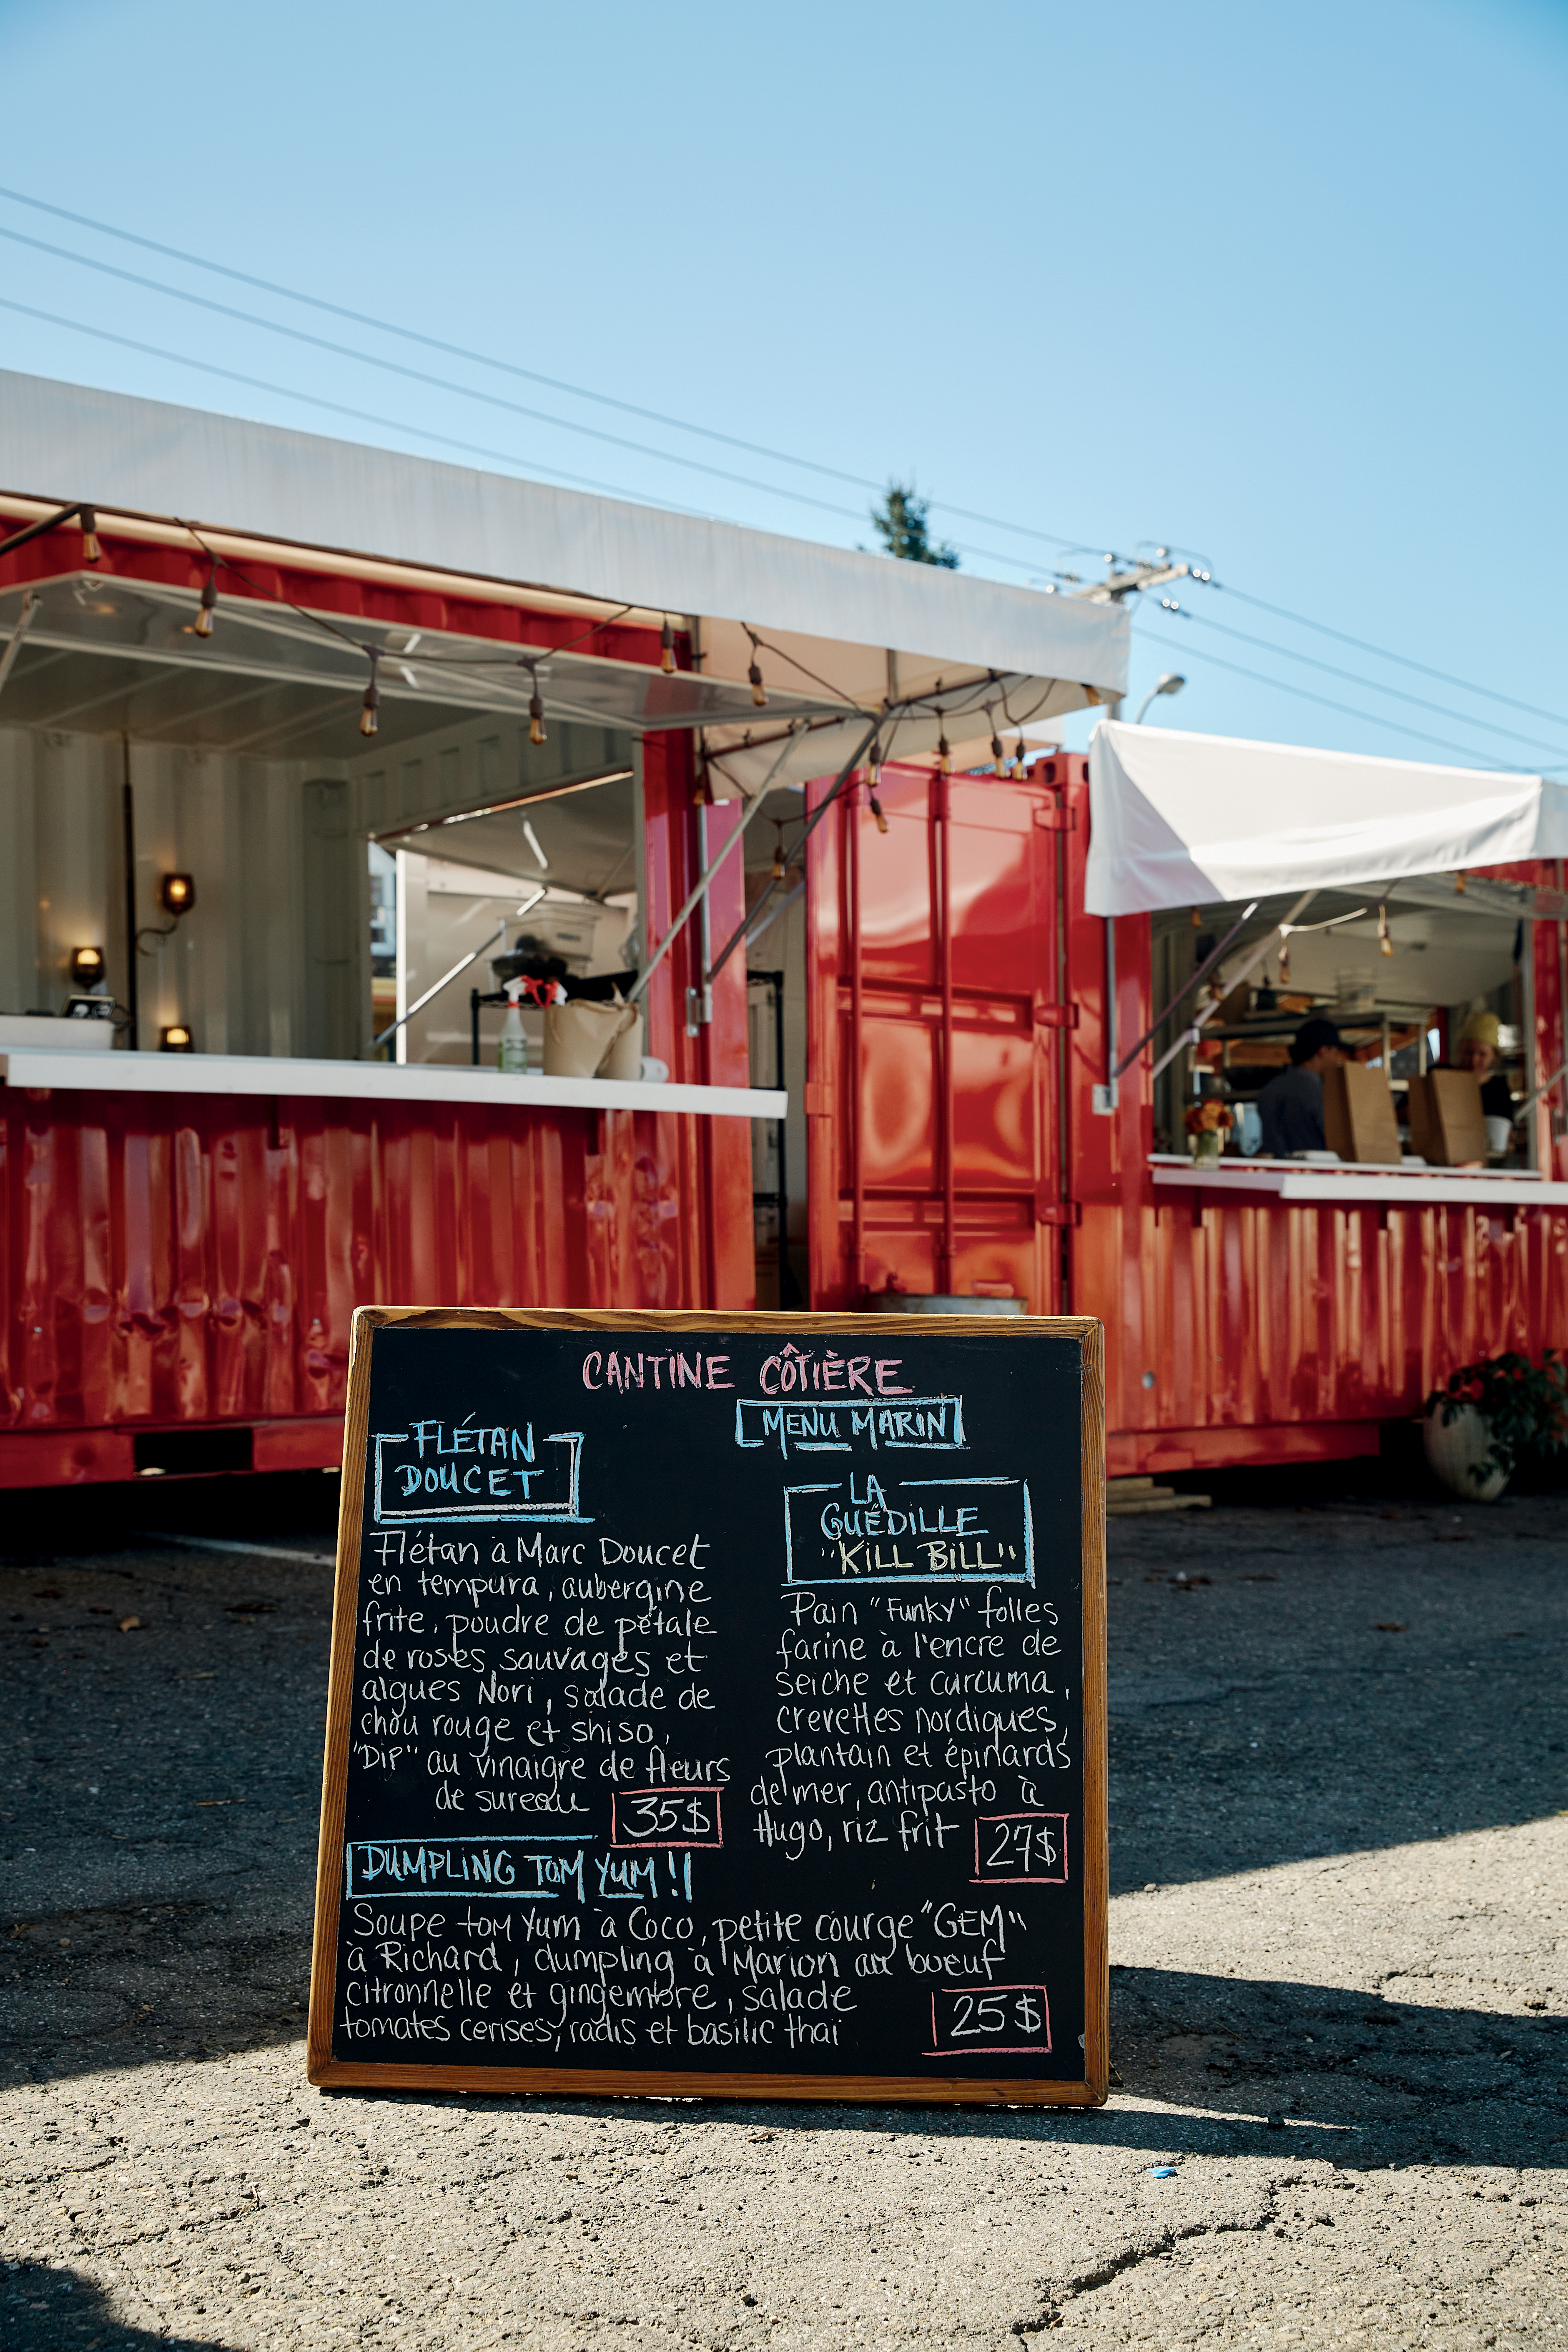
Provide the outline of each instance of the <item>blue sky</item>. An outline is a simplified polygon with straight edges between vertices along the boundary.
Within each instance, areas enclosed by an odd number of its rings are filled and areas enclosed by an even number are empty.
[[[914,478],[969,569],[1028,583],[1163,543],[1201,559],[1222,586],[1142,599],[1134,625],[1133,694],[1173,667],[1190,682],[1159,719],[1204,730],[1568,773],[1563,444],[1564,179],[1559,163],[1568,76],[1568,11],[1511,0],[1260,9],[1253,5],[895,5],[562,9],[482,0],[443,13],[394,0],[279,0],[244,11],[157,0],[0,0],[5,188],[578,387],[848,475],[837,480],[328,317],[0,197],[0,226],[348,346],[340,356],[0,236],[0,297],[177,355],[164,358],[0,308],[5,364],[454,457],[470,442],[501,464],[847,545],[868,541],[864,483]],[[1255,598],[1438,672],[1428,677],[1244,602]],[[373,355],[491,395],[488,403],[373,366]],[[264,381],[270,392],[203,372],[200,360]],[[304,394],[385,420],[335,416]]]

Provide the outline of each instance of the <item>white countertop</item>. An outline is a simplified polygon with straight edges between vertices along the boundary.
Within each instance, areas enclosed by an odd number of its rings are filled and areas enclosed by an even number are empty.
[[[258,1095],[419,1103],[446,1102],[492,1104],[522,1110],[533,1107],[636,1110],[757,1118],[782,1118],[788,1108],[787,1092],[716,1086],[521,1076],[460,1065],[378,1063],[289,1057],[117,1051],[110,1054],[0,1048],[0,1080],[11,1087],[133,1092],[163,1095]]]
[[[1568,1185],[1527,1170],[1473,1170],[1232,1159],[1200,1169],[1187,1159],[1156,1154],[1149,1160],[1156,1187],[1199,1188],[1224,1196],[1270,1198],[1295,1203],[1382,1202],[1409,1206],[1462,1204],[1486,1209],[1520,1205],[1559,1208],[1568,1206]]]

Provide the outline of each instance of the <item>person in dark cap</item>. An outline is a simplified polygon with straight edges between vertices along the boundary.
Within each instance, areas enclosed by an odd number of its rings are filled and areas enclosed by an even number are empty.
[[[1272,1079],[1258,1097],[1262,1156],[1282,1159],[1299,1151],[1326,1149],[1321,1071],[1344,1057],[1340,1033],[1332,1021],[1316,1016],[1302,1024],[1289,1047],[1291,1066]]]

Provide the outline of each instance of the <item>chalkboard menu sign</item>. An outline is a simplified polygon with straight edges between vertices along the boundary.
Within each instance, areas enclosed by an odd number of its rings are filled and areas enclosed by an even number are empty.
[[[1092,2105],[1106,2095],[1106,1884],[1101,1327],[1083,1319],[364,1309],[354,1318],[309,2042],[313,2083],[527,2091]]]

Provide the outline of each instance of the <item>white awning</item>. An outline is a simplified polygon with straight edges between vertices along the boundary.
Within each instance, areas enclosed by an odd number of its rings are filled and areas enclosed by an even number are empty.
[[[1091,914],[1117,915],[1372,883],[1568,854],[1568,788],[1537,777],[1405,761],[1103,721],[1093,732],[1089,759],[1092,830],[1086,875],[1086,908]]]
[[[699,625],[703,681],[740,683],[741,707],[695,709],[680,721],[720,728],[710,749],[731,748],[738,783],[752,790],[777,757],[780,723],[815,711],[822,739],[791,747],[781,774],[819,774],[861,737],[858,719],[893,698],[906,712],[894,751],[932,749],[949,717],[973,733],[977,711],[1003,730],[1121,696],[1125,688],[1130,617],[1119,605],[1040,592],[227,416],[8,372],[0,372],[0,493],[15,499],[91,502],[110,529],[116,513],[192,523],[218,541],[226,531],[301,551],[325,569],[334,555],[422,568],[515,590],[589,598]],[[747,629],[760,632],[771,707],[754,711],[744,682],[752,650]],[[554,661],[546,694],[564,695],[574,656]]]

